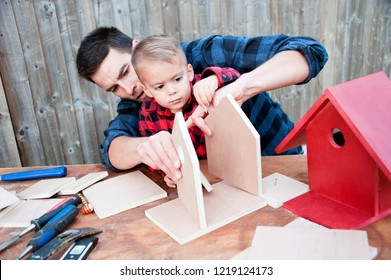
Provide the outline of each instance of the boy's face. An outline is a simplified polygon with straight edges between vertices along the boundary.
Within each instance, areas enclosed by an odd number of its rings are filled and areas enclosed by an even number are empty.
[[[153,61],[146,61],[145,65],[144,65],[139,68],[138,75],[144,86],[145,93],[156,100],[158,104],[168,109],[174,113],[181,111],[184,106],[188,101],[191,93],[190,83],[194,77],[194,72],[192,66],[186,62],[185,58],[180,58],[179,56],[175,56],[173,62]]]
[[[117,97],[139,101],[145,101],[146,95],[131,63],[131,54],[119,51],[114,49],[110,49],[109,53],[103,61],[96,72],[90,77],[97,85],[108,91],[113,92]]]

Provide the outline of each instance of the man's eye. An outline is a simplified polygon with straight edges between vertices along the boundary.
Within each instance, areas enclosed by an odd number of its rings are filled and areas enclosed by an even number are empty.
[[[113,88],[112,86],[111,92],[115,93],[118,89],[118,87],[116,84]]]
[[[124,70],[123,75],[124,76],[126,76],[129,72],[129,67],[128,67]]]

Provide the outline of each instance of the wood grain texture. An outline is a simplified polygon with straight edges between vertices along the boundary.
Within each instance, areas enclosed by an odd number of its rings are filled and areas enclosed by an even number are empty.
[[[89,173],[69,184],[68,184],[57,193],[60,195],[64,195],[75,194],[81,191],[99,181],[108,176],[107,170],[102,172],[97,172]]]
[[[89,203],[93,205],[94,211],[99,218],[102,219],[150,202],[156,200],[166,197],[167,193],[140,171],[136,171],[132,172],[129,172],[120,176],[102,181],[91,186],[82,192]]]
[[[210,111],[205,121],[213,132],[211,137],[205,136],[207,152],[209,172],[223,179],[226,183],[258,196],[262,193],[262,180],[260,154],[260,136],[247,117],[232,96],[228,95],[220,102],[217,107]]]
[[[154,201],[120,213],[104,219],[99,219],[95,214],[85,215],[79,215],[69,228],[92,227],[102,230],[97,247],[88,257],[92,260],[219,260],[230,259],[251,246],[256,226],[284,226],[299,217],[281,207],[276,209],[266,206],[209,233],[183,245],[179,244],[145,216],[145,211],[163,203],[177,198],[177,190],[167,187],[160,175],[150,171],[146,166],[141,165],[132,170],[140,170],[167,192],[168,196],[158,201]],[[308,184],[307,156],[272,156],[261,158],[262,162],[263,175],[267,176],[277,172]],[[371,225],[364,228],[368,235],[370,245],[378,248],[378,254],[375,259],[391,260],[391,216],[387,216]],[[81,177],[86,173],[105,171],[109,172],[109,178],[114,178],[124,174],[111,171],[98,163],[88,165],[76,165],[68,166],[68,176]],[[5,260],[16,259],[25,248],[28,241],[34,234],[30,233],[12,247],[0,253],[0,259]],[[10,191],[20,191],[29,186],[33,182],[1,182],[0,185]],[[0,240],[7,240],[18,233],[21,229],[0,227]],[[208,172],[207,162],[203,159],[200,163],[201,170],[212,184],[221,180]],[[20,171],[24,168],[1,168],[0,174]],[[55,255],[50,259],[59,259],[60,255]]]
[[[47,165],[56,161],[60,164],[90,163],[101,163],[99,145],[104,137],[103,131],[116,115],[116,98],[77,76],[75,64],[77,49],[83,37],[98,26],[116,26],[133,38],[140,39],[153,34],[171,34],[181,41],[197,39],[205,35],[219,34],[249,37],[272,34],[284,34],[313,37],[325,46],[329,55],[329,60],[317,77],[307,84],[291,86],[269,92],[295,122],[299,120],[327,87],[361,76],[382,70],[391,77],[391,63],[389,57],[391,50],[391,37],[389,33],[391,4],[390,0],[358,1],[310,1],[306,0],[256,1],[212,1],[196,0],[176,1],[172,0],[156,1],[111,0],[99,1],[94,0],[78,1],[56,0],[52,1],[3,1],[0,5],[0,34],[1,61],[0,70],[4,85],[4,94],[7,98],[9,113],[14,130],[13,135],[19,150],[7,150],[18,158],[23,166]],[[46,13],[55,12],[44,20],[45,10],[31,7],[36,3],[47,6]],[[51,144],[60,141],[61,150],[53,153]],[[4,161],[1,166],[19,166],[17,161]],[[49,119],[44,116],[55,116]]]

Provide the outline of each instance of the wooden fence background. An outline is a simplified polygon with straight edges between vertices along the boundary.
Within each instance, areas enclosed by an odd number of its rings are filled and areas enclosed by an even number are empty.
[[[325,46],[329,54],[329,60],[321,74],[306,85],[289,87],[271,92],[272,96],[278,100],[296,123],[327,87],[378,71],[384,71],[390,78],[391,74],[391,0],[385,0],[243,0],[74,0],[30,1],[18,0],[0,0],[0,167],[72,164],[101,162],[99,146],[103,139],[103,131],[115,114],[117,98],[78,77],[75,64],[77,50],[82,37],[98,26],[115,26],[134,38],[139,39],[152,34],[167,33],[175,36],[180,40],[194,39],[209,34],[225,34],[250,36],[279,33],[314,37]]]

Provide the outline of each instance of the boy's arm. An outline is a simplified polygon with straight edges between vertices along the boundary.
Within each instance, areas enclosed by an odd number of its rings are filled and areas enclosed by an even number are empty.
[[[195,83],[194,88],[193,86],[194,95],[196,99],[198,104],[204,107],[208,106],[212,100],[216,90],[236,80],[240,77],[240,73],[233,68],[223,67],[225,68],[217,67],[207,67],[201,75],[201,80]]]

